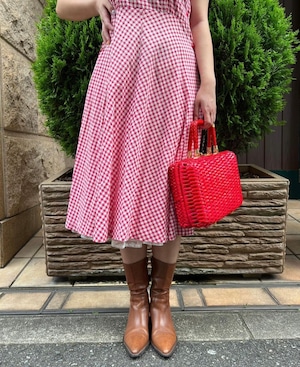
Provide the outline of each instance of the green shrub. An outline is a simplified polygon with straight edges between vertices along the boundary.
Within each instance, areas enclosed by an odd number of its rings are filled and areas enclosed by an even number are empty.
[[[278,0],[216,0],[211,2],[210,15],[211,29],[215,53],[215,64],[217,83],[217,97],[218,113],[217,118],[218,134],[221,147],[230,149],[238,153],[246,151],[272,130],[272,126],[284,123],[277,120],[278,113],[284,109],[284,95],[289,92],[292,79],[292,65],[296,63],[295,54],[299,49],[297,37],[297,32],[292,31],[291,17],[285,17],[284,8],[279,5]]]
[[[291,18],[285,16],[284,9],[279,5],[278,0],[212,0],[210,8],[210,21],[215,53],[215,65],[217,81],[217,93],[218,115],[217,120],[219,145],[237,153],[245,151],[259,141],[275,125],[282,123],[277,120],[277,115],[284,107],[284,95],[289,91],[292,78],[292,67],[295,63],[295,54],[299,50],[296,32],[292,31]],[[45,115],[49,134],[57,140],[68,154],[74,156],[75,154],[85,95],[88,83],[101,43],[101,23],[98,17],[84,22],[74,22],[62,21],[56,16],[55,9],[56,0],[48,0],[43,17],[38,25],[37,58],[33,66],[36,86],[41,110]]]
[[[99,18],[94,18],[88,21],[80,22],[70,22],[61,20],[57,17],[55,9],[57,0],[48,0],[44,10],[44,15],[38,25],[37,48],[37,58],[33,65],[34,79],[38,95],[40,109],[46,117],[46,126],[51,136],[59,142],[65,152],[71,156],[75,155],[85,96],[90,77],[102,42],[101,33],[101,22]]]

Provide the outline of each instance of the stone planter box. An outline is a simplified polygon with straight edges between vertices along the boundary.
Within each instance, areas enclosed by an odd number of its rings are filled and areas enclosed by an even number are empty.
[[[240,172],[252,178],[241,178],[244,201],[240,208],[214,225],[206,229],[196,230],[192,237],[182,237],[182,245],[176,270],[177,275],[194,274],[252,274],[281,273],[284,268],[286,245],[286,227],[289,180],[254,165],[240,165]],[[65,173],[71,169],[62,172],[55,177],[44,182],[40,186],[40,194],[43,229],[43,235],[46,257],[46,267],[48,276],[65,276],[72,277],[95,276],[110,276],[122,274],[122,265],[119,250],[111,247],[109,243],[105,244],[96,244],[65,229],[64,225],[71,183],[67,181],[62,181]]]

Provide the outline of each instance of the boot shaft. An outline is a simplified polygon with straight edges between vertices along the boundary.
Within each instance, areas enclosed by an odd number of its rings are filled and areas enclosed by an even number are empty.
[[[151,279],[152,283],[151,284],[151,291],[154,295],[157,292],[164,293],[169,292],[170,287],[173,279],[176,264],[169,264],[161,261],[153,257],[152,256],[151,263],[152,261]]]
[[[124,270],[129,290],[133,293],[138,292],[143,290],[147,290],[147,289],[149,285],[148,262],[148,258],[145,258],[135,263],[129,264],[127,264],[123,263]]]
[[[153,346],[159,354],[165,357],[169,357],[173,352],[177,342],[177,338],[171,314],[169,299],[169,292],[176,264],[168,264],[152,257],[152,269],[151,276],[152,280],[151,289],[151,297],[150,310],[152,326],[151,341]]]
[[[127,324],[124,336],[124,344],[130,356],[134,358],[139,356],[142,354],[149,344],[149,331],[148,327],[149,319],[149,299],[148,292],[149,278],[147,266],[148,262],[148,258],[146,258],[138,262],[130,264],[123,264],[127,282],[130,292],[130,305]]]

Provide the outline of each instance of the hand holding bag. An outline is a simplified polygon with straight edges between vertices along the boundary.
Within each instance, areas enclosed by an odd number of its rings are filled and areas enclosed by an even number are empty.
[[[188,158],[183,160],[174,162],[169,168],[169,179],[171,190],[174,200],[176,213],[180,226],[184,228],[199,228],[206,227],[215,223],[238,208],[242,203],[243,199],[239,173],[236,155],[230,151],[225,151],[219,152],[216,139],[216,132],[214,126],[207,130],[207,143],[206,154],[200,154],[199,149],[198,128],[205,122],[202,120],[191,122],[188,147]]]

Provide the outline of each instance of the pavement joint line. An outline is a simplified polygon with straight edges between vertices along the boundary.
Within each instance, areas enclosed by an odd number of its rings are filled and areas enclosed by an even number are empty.
[[[32,258],[27,258],[27,260],[23,267],[21,268],[23,269],[20,269],[11,283],[9,287],[12,287],[13,285],[17,280],[21,274],[26,268],[29,264],[31,262]]]
[[[276,296],[273,295],[269,288],[265,288],[265,292],[278,304],[276,305],[281,305],[279,301],[276,297]]]
[[[300,221],[300,220],[291,213],[289,213],[289,216],[293,218],[293,219],[299,223]]]
[[[184,305],[184,301],[183,296],[181,290],[177,289],[176,288],[176,293],[179,305],[179,306],[181,309],[183,311],[185,307]]]
[[[69,299],[71,295],[71,291],[65,298],[60,307],[60,309],[64,309],[63,308]]]
[[[252,332],[244,319],[244,318],[240,312],[237,313],[237,314],[242,324],[249,335],[250,337],[250,339],[255,339],[254,334]]]
[[[199,295],[204,307],[207,307],[207,303],[202,291],[202,288],[198,288],[197,291]]]
[[[51,292],[45,303],[43,305],[41,309],[42,312],[46,311],[46,309],[49,304],[54,297],[56,293],[57,292]]]
[[[109,286],[105,287],[98,287],[94,286],[90,287],[86,286],[73,288],[74,287],[29,287],[7,288],[0,288],[0,299],[4,294],[27,293],[61,293],[96,292],[105,292],[109,291],[113,293],[114,292],[128,290],[127,286],[123,286],[113,287]],[[202,289],[214,289],[217,293],[219,289],[259,289],[286,288],[300,288],[300,283],[265,283],[258,286],[255,284],[250,284],[246,285],[242,284],[221,284],[213,287],[207,286],[197,285],[193,286],[175,285],[170,289],[176,290],[177,293],[181,293],[182,290],[189,289],[196,289],[200,294],[203,301],[204,297],[202,293]]]
[[[183,310],[178,307],[172,309],[172,314],[197,313],[209,312],[210,313],[220,313],[218,312],[227,313],[235,313],[251,311],[257,311],[266,312],[270,311],[275,312],[300,312],[300,306],[285,306],[279,305],[281,306],[214,306],[185,307]],[[5,316],[35,316],[58,315],[75,315],[108,314],[128,314],[128,308],[94,308],[86,309],[74,308],[72,309],[64,309],[50,310],[26,311],[22,310],[18,311],[0,311],[0,317]]]

